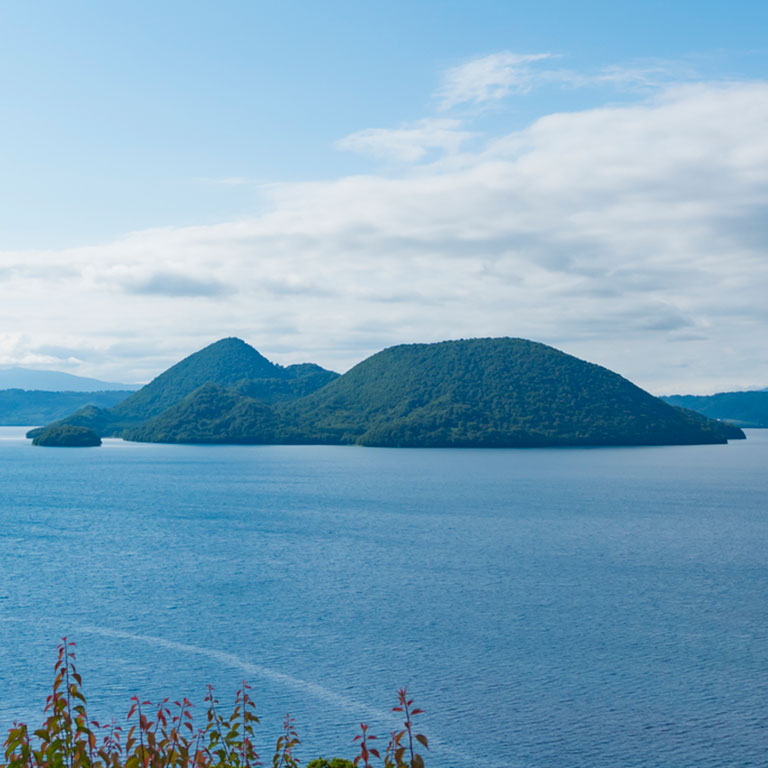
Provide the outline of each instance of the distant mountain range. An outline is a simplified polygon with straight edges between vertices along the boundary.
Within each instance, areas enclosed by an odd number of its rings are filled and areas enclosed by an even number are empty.
[[[103,436],[117,436],[136,441],[180,443],[293,444],[352,444],[395,447],[501,447],[698,444],[723,442],[744,437],[742,430],[685,409],[671,406],[605,368],[578,359],[543,344],[514,338],[479,339],[395,346],[371,356],[342,376],[312,364],[284,367],[273,364],[242,340],[228,337],[193,354],[111,408],[88,406],[57,423],[88,428]],[[41,435],[41,429],[30,431],[30,436]]]
[[[30,369],[19,367],[0,368],[0,390],[11,389],[32,390],[52,392],[91,392],[115,390],[126,391],[133,391],[139,389],[140,385],[123,384],[111,382],[54,371]]]
[[[39,370],[16,367],[0,368],[0,426],[42,424],[62,418],[76,410],[89,405],[105,409],[111,408],[139,388],[139,385],[120,384],[54,371]]]
[[[111,408],[131,394],[131,391],[119,390],[88,392],[64,392],[11,389],[2,389],[0,393],[0,426],[45,424],[64,417],[76,410],[88,406],[93,406],[105,409]]]
[[[728,392],[705,396],[685,395],[674,395],[661,398],[669,404],[694,410],[710,418],[726,421],[741,427],[747,427],[768,428],[768,389],[756,391]]]

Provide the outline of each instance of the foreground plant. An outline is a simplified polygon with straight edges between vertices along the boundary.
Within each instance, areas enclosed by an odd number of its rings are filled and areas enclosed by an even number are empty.
[[[428,750],[428,742],[427,737],[420,733],[413,733],[412,717],[423,713],[422,709],[412,708],[413,700],[408,698],[406,688],[398,690],[399,705],[393,708],[393,711],[405,713],[405,730],[397,733],[397,740],[393,737],[393,741],[398,745],[394,750],[395,761],[394,765],[398,768],[403,765],[402,758],[405,752],[405,747],[399,744],[406,732],[408,736],[408,749],[410,756],[410,768],[424,768],[424,761],[420,754],[414,752],[413,742],[415,738]],[[392,743],[393,749],[396,744]]]
[[[207,705],[204,726],[195,728],[191,703],[185,698],[172,702],[167,698],[155,705],[136,696],[132,697],[125,730],[115,721],[105,725],[89,719],[80,676],[75,667],[74,643],[64,638],[58,648],[52,693],[47,697],[42,726],[31,734],[26,723],[14,723],[4,744],[5,762],[0,762],[0,768],[257,768],[262,765],[255,748],[255,726],[259,724],[249,686],[243,681],[231,712],[224,712],[210,685],[204,700]],[[392,733],[384,758],[384,768],[424,768],[423,758],[412,749],[414,739],[428,749],[426,736],[413,732],[411,718],[423,711],[413,708],[404,688],[398,692],[399,704],[392,711],[405,713],[404,729]],[[368,726],[362,723],[361,732],[354,740],[360,743],[360,754],[351,762],[337,758],[330,761],[320,758],[309,763],[308,768],[373,768],[371,760],[381,761],[379,751],[370,745],[377,737],[368,733]],[[293,753],[300,743],[293,718],[287,713],[272,756],[272,768],[299,768],[300,762]]]
[[[296,732],[293,718],[286,714],[283,723],[283,734],[278,738],[273,759],[273,768],[298,768],[298,761],[294,758],[293,753],[294,748],[300,743]]]

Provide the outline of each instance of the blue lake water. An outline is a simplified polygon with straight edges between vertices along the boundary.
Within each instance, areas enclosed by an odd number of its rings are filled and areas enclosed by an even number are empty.
[[[383,737],[398,723],[390,711],[397,688],[405,684],[426,712],[422,724],[433,745],[427,764],[435,768],[714,767],[768,766],[768,429],[726,446],[542,450],[397,450],[344,447],[211,447],[144,445],[108,439],[101,449],[34,449],[16,427],[0,432],[0,722],[4,729],[16,718],[40,720],[59,636],[77,640],[78,659],[93,715],[124,715],[134,692],[150,699],[186,695],[201,707],[207,682],[228,702],[243,677],[251,682],[262,716],[260,752],[270,756],[284,712],[291,711],[303,742],[299,758],[353,754],[357,724],[364,720]]]

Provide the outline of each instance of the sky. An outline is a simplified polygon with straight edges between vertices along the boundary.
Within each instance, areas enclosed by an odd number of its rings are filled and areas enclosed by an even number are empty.
[[[176,361],[222,336],[240,336],[278,364],[311,361],[342,372],[387,345],[457,338],[511,335],[533,339],[610,368],[658,395],[768,387],[768,2],[656,2],[398,2],[261,2],[0,0],[0,364],[42,368],[119,381],[145,382]]]

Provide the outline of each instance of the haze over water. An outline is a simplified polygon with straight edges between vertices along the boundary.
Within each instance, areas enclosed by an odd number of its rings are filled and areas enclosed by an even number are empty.
[[[41,449],[31,447],[19,428],[0,429],[0,722],[5,730],[15,718],[40,720],[59,637],[65,634],[78,643],[78,658],[93,716],[125,716],[132,693],[151,699],[187,695],[202,710],[206,682],[228,703],[242,678],[252,682],[261,717],[259,752],[269,756],[286,710],[296,717],[304,762],[320,754],[350,756],[358,722],[365,721],[382,737],[398,723],[389,713],[397,687],[406,684],[424,710],[423,729],[433,744],[430,767],[474,768],[478,765],[539,768],[656,766],[667,768],[765,765],[768,670],[768,432],[751,430],[747,440],[723,446],[542,450],[403,450],[344,447],[166,446],[107,440],[101,449]]]

